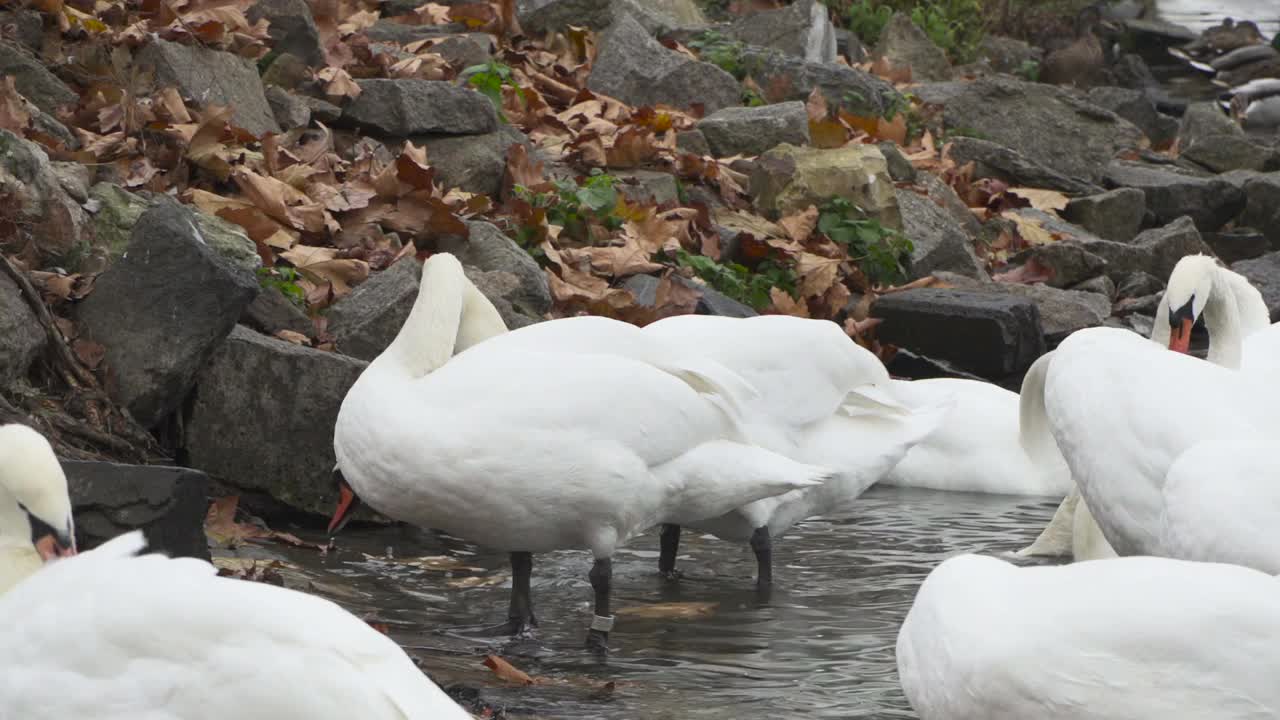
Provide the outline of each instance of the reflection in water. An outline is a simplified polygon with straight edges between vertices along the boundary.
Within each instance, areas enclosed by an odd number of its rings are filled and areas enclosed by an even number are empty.
[[[443,686],[453,682],[481,688],[482,697],[516,717],[636,719],[805,718],[914,718],[898,688],[894,656],[897,630],[923,577],[946,556],[961,552],[1005,553],[1026,546],[1053,514],[1056,499],[988,496],[876,487],[862,499],[856,518],[812,521],[799,525],[775,546],[776,586],[766,601],[754,591],[754,558],[748,549],[686,531],[681,546],[682,582],[668,587],[656,577],[656,536],[637,537],[614,561],[615,608],[640,607],[662,602],[718,602],[714,612],[691,619],[619,617],[604,663],[580,649],[589,617],[588,553],[564,552],[535,557],[533,587],[536,613],[541,623],[536,640],[500,651],[519,668],[551,682],[528,688],[504,687],[480,664],[484,653],[498,650],[481,640],[445,634],[444,629],[498,622],[504,618],[509,587],[505,555],[408,529],[347,530],[337,550],[325,559],[303,550],[282,550],[303,572],[290,574],[290,582],[339,602],[358,615],[388,623],[391,633]],[[401,557],[449,555],[424,567],[365,556],[384,556],[388,545]],[[615,680],[613,692],[601,691],[600,683]],[[463,566],[450,572],[439,568],[442,564]]]
[[[1218,24],[1224,17],[1231,17],[1238,20],[1251,20],[1258,24],[1260,30],[1269,37],[1280,31],[1280,8],[1274,0],[1170,0],[1157,0],[1157,7],[1162,18],[1180,24],[1198,32],[1210,26]]]

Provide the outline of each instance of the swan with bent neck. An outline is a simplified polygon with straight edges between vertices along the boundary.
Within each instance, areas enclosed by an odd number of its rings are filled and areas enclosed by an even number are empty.
[[[1273,369],[1280,358],[1280,325],[1271,325],[1268,309],[1259,291],[1244,277],[1218,264],[1211,256],[1193,255],[1182,258],[1171,274],[1167,289],[1160,301],[1150,339],[1156,343],[1182,353],[1187,353],[1191,329],[1202,316],[1211,339],[1206,360],[1215,365],[1244,372],[1267,383],[1270,378],[1258,372]],[[1226,543],[1218,542],[1218,547],[1208,547],[1215,538],[1205,539],[1205,548],[1190,548],[1188,537],[1201,537],[1189,520],[1197,511],[1188,507],[1187,497],[1208,497],[1189,480],[1188,466],[1197,470],[1209,467],[1205,459],[1213,456],[1210,449],[1217,448],[1219,465],[1229,464],[1243,468],[1232,476],[1242,481],[1256,474],[1263,463],[1255,458],[1234,457],[1220,450],[1228,444],[1207,442],[1189,451],[1171,468],[1163,497],[1165,507],[1160,532],[1168,555],[1190,559],[1229,558],[1231,554],[1252,552],[1237,542],[1233,548],[1223,549]],[[1020,555],[1054,555],[1073,554],[1076,560],[1096,559],[1116,556],[1080,495],[1079,488],[1074,486],[1043,533]],[[1038,360],[1026,377],[1039,388],[1031,391],[1043,395],[1043,380],[1052,352]],[[1240,500],[1239,492],[1226,492],[1213,497],[1220,516],[1222,508]],[[1028,401],[1030,415],[1037,413],[1036,401]],[[1243,512],[1242,504],[1233,506]]]
[[[437,253],[423,264],[421,285],[412,310],[394,341],[366,368],[345,396],[333,431],[340,501],[329,526],[332,533],[341,529],[360,499],[388,517],[446,532],[510,554],[513,573],[511,604],[503,631],[519,634],[536,625],[529,588],[533,554],[560,549],[589,549],[595,558],[589,577],[596,597],[588,644],[603,649],[613,622],[610,608],[612,557],[617,548],[639,532],[661,523],[685,524],[724,514],[747,503],[824,482],[834,474],[829,468],[797,462],[748,441],[741,410],[754,390],[743,378],[714,361],[670,353],[634,326],[601,318],[555,319],[492,337],[502,322],[490,303],[465,277],[461,263],[451,254]],[[630,357],[569,349],[520,339],[542,327],[606,327],[639,349]]]
[[[56,558],[75,554],[74,525],[65,475],[48,441],[36,430],[21,424],[0,425],[0,595],[40,569],[42,564]]]

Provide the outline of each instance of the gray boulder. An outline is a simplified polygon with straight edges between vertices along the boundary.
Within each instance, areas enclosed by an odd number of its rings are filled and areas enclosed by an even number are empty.
[[[894,68],[910,68],[913,80],[917,82],[947,80],[951,75],[951,68],[945,53],[913,22],[909,14],[899,11],[894,14],[882,30],[879,40],[871,52],[872,56],[886,58]]]
[[[948,271],[978,279],[990,279],[983,265],[977,257],[973,248],[971,235],[949,213],[930,198],[909,188],[894,188],[902,219],[904,235],[914,244],[910,265],[912,277],[920,277],[939,271]]]
[[[519,291],[505,297],[517,311],[533,318],[541,318],[551,308],[551,296],[545,274],[532,257],[491,223],[474,221],[467,224],[471,234],[468,239],[442,239],[437,245],[438,250],[452,253],[465,265],[483,271],[501,271],[513,274],[519,281]]]
[[[334,467],[333,430],[340,406],[348,390],[366,366],[364,361],[263,336],[242,326],[236,326],[198,375],[190,415],[185,427],[185,443],[190,465],[241,491],[261,492],[293,509],[324,515],[331,513],[337,496],[330,476]]]
[[[633,203],[652,203],[660,206],[664,204],[679,202],[679,186],[675,176],[666,172],[647,170],[630,170],[626,171],[616,171],[612,173],[617,181],[615,187]]]
[[[281,127],[287,130],[307,127],[311,119],[311,107],[303,97],[295,95],[280,86],[272,85],[265,89],[265,95],[277,122]]]
[[[10,387],[14,381],[26,377],[32,364],[47,345],[47,336],[17,285],[7,274],[0,273],[0,387]]]
[[[600,38],[598,52],[587,83],[590,89],[616,98],[630,104],[651,106],[664,103],[683,110],[700,103],[708,114],[741,103],[741,87],[732,75],[711,64],[694,60],[661,45],[630,15],[624,15]]]
[[[493,103],[477,92],[448,82],[413,79],[369,79],[356,81],[362,92],[344,109],[342,119],[344,123],[391,137],[405,137],[422,134],[438,133],[456,135],[491,133],[499,126]]]
[[[1051,348],[1055,346],[1071,333],[1084,328],[1101,326],[1111,313],[1112,305],[1109,298],[1097,293],[1068,289],[1061,289],[1042,284],[1010,284],[1003,287],[1011,294],[1029,299],[1035,303],[1039,312],[1042,328],[1047,346]]]
[[[650,35],[661,35],[673,30],[705,25],[706,21],[697,3],[683,0],[516,0],[517,17],[524,31],[539,34],[562,32],[569,26],[586,27],[595,30],[606,30],[625,16],[630,16]]]
[[[264,18],[269,22],[268,32],[272,40],[272,50],[291,53],[311,66],[322,66],[326,63],[323,46],[315,19],[306,0],[258,0],[245,15],[252,24]]]
[[[1232,263],[1230,269],[1244,276],[1260,291],[1269,310],[1272,322],[1280,321],[1280,252],[1271,252],[1260,257]]]
[[[1184,215],[1190,215],[1199,230],[1216,230],[1239,214],[1245,207],[1245,193],[1227,181],[1210,177],[1199,177],[1175,171],[1171,166],[1151,166],[1128,161],[1115,161],[1106,167],[1105,180],[1109,187],[1135,187],[1144,193],[1147,208],[1162,225]]]
[[[75,270],[91,254],[94,236],[89,217],[78,202],[68,194],[44,151],[39,145],[21,138],[6,130],[0,130],[0,193],[5,196],[8,215],[15,229],[12,237],[0,239],[8,252],[17,252],[29,243],[38,251],[41,261]]]
[[[416,299],[420,285],[421,264],[414,258],[406,257],[380,272],[374,274],[347,297],[334,304],[328,314],[328,330],[335,336],[337,351],[370,362],[388,347],[403,326]]]
[[[1247,228],[1218,232],[1207,232],[1202,234],[1203,239],[1213,252],[1223,263],[1230,264],[1240,260],[1256,258],[1270,251],[1271,247],[1269,242],[1264,234],[1258,231]]]
[[[17,91],[43,112],[53,115],[58,108],[78,100],[78,95],[49,70],[23,46],[8,40],[0,40],[0,76],[13,77]]]
[[[830,105],[843,107],[852,112],[865,116],[881,116],[892,108],[903,107],[904,98],[892,85],[873,75],[842,64],[810,62],[776,50],[748,46],[741,52],[740,61],[743,71],[761,87],[766,100],[772,104],[792,100],[806,100],[814,88],[819,88]]]
[[[116,536],[137,529],[142,529],[150,551],[163,553],[171,557],[193,557],[208,560],[210,556],[203,525],[207,509],[208,478],[203,472],[181,467],[126,465],[106,462],[62,460],[75,517],[77,547],[81,551],[91,549]]]
[[[1132,123],[1146,134],[1153,146],[1160,147],[1172,142],[1177,135],[1179,124],[1177,119],[1159,112],[1150,98],[1144,91],[1123,87],[1103,86],[1090,89],[1086,97],[1089,102],[1110,111]]]
[[[1126,275],[1117,283],[1116,296],[1120,298],[1137,298],[1160,294],[1165,290],[1165,281],[1149,273],[1142,271],[1135,271]]]
[[[286,297],[277,287],[264,287],[246,308],[239,322],[247,325],[267,335],[274,335],[283,330],[299,333],[308,337],[315,336],[315,325],[299,306]]]
[[[1217,134],[1215,135],[1204,135],[1192,141],[1182,149],[1181,159],[1191,161],[1215,173],[1220,173],[1235,170],[1253,170],[1263,172],[1274,171],[1280,169],[1280,153],[1274,147],[1246,136],[1235,134]]]
[[[1230,118],[1226,116],[1215,102],[1197,102],[1189,104],[1181,120],[1178,132],[1179,143],[1183,147],[1187,147],[1202,137],[1214,135],[1244,135],[1241,127]]]
[[[974,162],[974,178],[995,178],[1012,184],[1053,190],[1073,194],[1085,194],[1101,191],[1100,187],[1088,182],[1066,176],[1016,151],[993,142],[972,137],[960,136],[950,140],[951,147],[950,156],[959,165]]]
[[[204,240],[191,210],[171,200],[159,203],[143,214],[134,227],[128,253],[97,278],[93,292],[79,304],[77,317],[84,334],[106,347],[105,363],[108,369],[108,389],[143,425],[151,428],[180,406],[194,382],[195,374],[223,340],[260,289],[254,272],[223,257]]]
[[[0,26],[12,28],[13,36],[22,46],[34,53],[38,53],[42,48],[44,31],[42,18],[39,12],[30,8],[15,8],[11,10],[0,10]]]
[[[1049,286],[1060,289],[1068,288],[1098,275],[1104,271],[1106,264],[1104,259],[1090,252],[1076,242],[1059,241],[1031,247],[1010,258],[1010,264],[1015,265],[1027,262],[1033,262],[1040,268],[1048,273],[1049,278],[1043,282]]]
[[[184,99],[202,106],[219,105],[232,107],[231,118],[234,124],[256,135],[278,133],[280,129],[265,96],[262,82],[255,65],[247,58],[197,45],[184,45],[156,38],[152,40],[135,55],[136,66],[153,69],[155,87],[176,86]]]
[[[798,100],[757,107],[733,107],[720,110],[704,118],[697,123],[697,129],[702,132],[713,155],[717,157],[725,157],[739,154],[746,155],[758,155],[782,143],[797,145],[807,145],[810,141],[807,112],[804,103]]]
[[[1266,236],[1273,249],[1280,249],[1280,171],[1250,178],[1243,183],[1243,191],[1246,197],[1245,208],[1238,223],[1259,230]]]
[[[1037,163],[1069,177],[1095,183],[1101,178],[1105,165],[1120,151],[1138,149],[1143,139],[1141,130],[1113,113],[1086,102],[1065,88],[1045,84],[1024,82],[1008,76],[988,76],[962,86],[946,103],[943,116],[946,129],[981,133],[983,138],[1016,151]]]
[[[446,136],[418,136],[409,139],[417,145],[425,147],[429,163],[436,170],[436,180],[443,188],[457,188],[468,192],[496,195],[500,192],[509,150],[512,145],[519,144],[531,149],[529,138],[511,125],[502,125],[492,132],[474,135]]]
[[[1212,254],[1212,250],[1205,244],[1190,216],[1183,216],[1162,227],[1147,230],[1141,233],[1130,243],[1119,243],[1103,240],[1095,240],[1084,243],[1085,249],[1107,260],[1105,273],[1118,283],[1131,273],[1137,271],[1147,272],[1159,278],[1168,278],[1179,259],[1186,255],[1199,253]]]
[[[829,17],[826,5],[815,0],[799,0],[790,5],[779,9],[753,13],[740,18],[725,29],[724,34],[749,45],[773,49],[810,62],[823,63],[835,63],[837,53],[837,42],[835,29]]]
[[[1129,242],[1138,233],[1146,213],[1146,195],[1138,188],[1119,188],[1111,191],[1070,200],[1061,214],[1064,218],[1105,239],[1120,242]]]

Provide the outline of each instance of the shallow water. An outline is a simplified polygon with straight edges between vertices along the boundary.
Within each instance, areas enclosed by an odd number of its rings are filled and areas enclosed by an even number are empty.
[[[406,529],[347,529],[336,550],[324,558],[314,551],[273,546],[245,550],[250,555],[278,554],[296,567],[285,573],[289,585],[332,598],[358,615],[387,623],[393,635],[442,686],[455,682],[481,689],[481,697],[514,717],[717,720],[721,718],[914,718],[897,684],[894,654],[897,630],[923,577],[944,558],[960,552],[1007,553],[1028,545],[1052,515],[1056,499],[991,496],[876,487],[861,499],[855,518],[806,521],[775,544],[775,588],[766,600],[754,590],[755,560],[749,549],[684,531],[679,562],[686,576],[672,586],[656,578],[657,537],[653,534],[636,539],[614,558],[614,609],[618,614],[608,657],[602,661],[580,648],[589,618],[588,554],[564,551],[535,558],[533,585],[535,609],[541,623],[535,640],[505,649],[448,633],[449,628],[504,620],[510,581],[505,557],[447,537]],[[527,673],[550,681],[531,687],[504,686],[481,663],[486,652],[498,652]],[[644,618],[626,614],[658,603],[715,603],[702,616]],[[382,558],[390,545],[396,558],[444,556],[418,566]],[[615,681],[612,691],[599,687],[606,681]]]
[[[1182,25],[1198,32],[1208,27],[1218,24],[1225,17],[1231,17],[1237,20],[1253,20],[1263,33],[1269,37],[1280,31],[1280,5],[1273,0],[1214,0],[1210,2],[1203,0],[1157,0],[1156,4],[1161,17],[1172,22]]]

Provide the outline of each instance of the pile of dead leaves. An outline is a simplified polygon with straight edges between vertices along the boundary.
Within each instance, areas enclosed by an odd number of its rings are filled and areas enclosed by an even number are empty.
[[[716,159],[681,151],[676,134],[694,126],[701,108],[634,107],[586,88],[597,45],[592,32],[575,27],[536,38],[521,33],[511,0],[450,5],[427,3],[395,21],[423,25],[455,23],[492,35],[496,51],[484,83],[473,83],[499,106],[503,119],[529,136],[541,161],[523,145],[510,146],[503,190],[493,199],[442,187],[425,150],[408,142],[393,147],[318,123],[317,127],[257,136],[233,124],[230,108],[200,105],[137,68],[133,54],[150,37],[218,49],[267,62],[271,51],[267,19],[249,22],[249,0],[34,0],[46,19],[46,56],[60,58],[52,68],[80,92],[79,102],[58,117],[78,140],[74,148],[46,133],[10,77],[0,83],[0,126],[42,144],[53,159],[80,161],[128,189],[167,193],[245,229],[269,272],[294,285],[323,338],[322,310],[401,256],[431,252],[438,239],[468,236],[467,220],[480,217],[497,223],[543,264],[555,304],[551,315],[602,314],[641,324],[694,310],[704,285],[766,276],[778,280],[764,291],[738,294],[760,311],[839,320],[856,339],[865,335],[868,298],[893,289],[869,281],[860,259],[819,231],[817,207],[771,222],[752,211],[734,158]],[[1005,233],[979,251],[996,270],[1013,251],[1054,238],[1035,221],[1008,213],[1017,207],[1058,208],[1062,196],[972,178],[972,167],[957,167],[930,133],[909,137],[906,107],[892,118],[866,118],[832,106],[816,90],[807,103],[812,143],[821,148],[892,140],[917,168],[939,174],[982,219],[1012,217]],[[439,38],[402,44],[370,42],[365,31],[382,17],[377,0],[311,0],[326,63],[306,80],[312,92],[340,105],[360,93],[356,78],[416,78],[460,81],[461,70],[435,51]],[[687,188],[713,194],[716,202],[700,202],[691,194],[664,205],[632,201],[609,173],[640,168],[670,172]],[[42,276],[45,296],[66,302],[92,291],[92,276],[65,277],[38,267],[38,253],[24,253],[21,259]],[[642,306],[622,282],[637,273],[659,277],[654,302]],[[860,66],[901,86],[911,83],[910,72],[881,62]],[[716,225],[738,231],[728,249]],[[693,55],[689,49],[668,40],[668,48]]]

